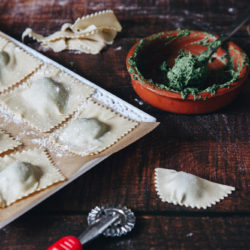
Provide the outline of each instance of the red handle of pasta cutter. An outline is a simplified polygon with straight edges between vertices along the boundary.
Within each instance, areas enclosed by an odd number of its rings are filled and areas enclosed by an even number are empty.
[[[47,250],[83,250],[82,244],[81,243],[79,239],[73,236],[65,236],[60,239],[48,248]]]

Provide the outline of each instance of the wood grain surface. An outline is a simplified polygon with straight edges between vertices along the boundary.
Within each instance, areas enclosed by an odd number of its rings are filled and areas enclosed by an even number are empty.
[[[83,249],[207,249],[250,249],[250,176],[250,86],[248,78],[238,98],[226,108],[210,114],[193,116],[171,114],[154,108],[141,100],[132,89],[125,64],[126,55],[130,47],[140,38],[159,31],[181,28],[197,29],[217,33],[223,32],[249,5],[249,0],[234,1],[212,0],[199,1],[195,0],[124,1],[98,0],[88,1],[66,0],[55,1],[15,0],[0,0],[0,30],[20,40],[25,27],[32,27],[36,32],[47,35],[58,30],[63,23],[70,22],[83,15],[106,9],[113,9],[123,27],[123,31],[119,33],[113,44],[97,55],[76,54],[69,52],[55,53],[51,51],[45,51],[36,43],[29,42],[28,45],[132,104],[156,117],[161,123],[157,129],[145,137],[109,158],[50,198],[0,231],[0,249],[45,249],[59,238],[67,234],[78,235],[87,226],[86,219],[87,213],[96,205],[109,203],[126,205],[134,211],[137,217],[135,230],[123,238],[113,239],[100,238],[87,245]],[[154,186],[154,170],[159,167],[185,171],[216,182],[237,187],[236,191],[220,203],[205,210],[192,209],[161,202],[156,194]],[[250,55],[250,37],[247,31],[248,23],[231,39]]]

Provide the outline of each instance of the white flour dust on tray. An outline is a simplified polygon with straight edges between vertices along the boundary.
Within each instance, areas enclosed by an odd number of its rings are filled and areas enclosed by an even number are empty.
[[[41,148],[47,148],[50,152],[54,153],[57,157],[68,156],[72,156],[73,154],[69,152],[59,148],[54,145],[51,144],[49,140],[49,136],[46,134],[44,134],[31,130],[31,128],[24,123],[21,117],[17,117],[19,116],[13,114],[7,110],[7,109],[2,106],[0,106],[0,117],[4,122],[4,127],[2,123],[0,126],[1,128],[18,125],[19,127],[22,123],[22,130],[15,134],[14,138],[17,140],[22,142],[22,138],[30,138],[30,140],[36,147]],[[11,130],[10,133],[11,135]]]
[[[39,147],[43,148],[43,147],[47,148],[50,152],[54,154],[58,157],[63,157],[68,156],[66,157],[73,156],[73,154],[68,151],[59,148],[54,145],[52,145],[49,139],[45,137],[44,138],[38,137],[31,140],[33,144],[37,145]]]
[[[19,124],[23,123],[22,119],[16,115],[15,115],[8,111],[5,107],[1,106],[0,107],[0,118],[1,118],[5,121],[3,122],[10,123],[14,122],[15,124]]]

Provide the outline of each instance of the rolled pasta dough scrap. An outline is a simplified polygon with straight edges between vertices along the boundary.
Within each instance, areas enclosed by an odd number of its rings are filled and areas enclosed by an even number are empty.
[[[2,153],[8,150],[14,149],[15,148],[22,144],[18,141],[14,139],[2,130],[0,128],[0,153]]]
[[[122,28],[112,10],[106,10],[98,12],[97,12],[77,19],[75,23],[71,26],[69,27],[75,32],[80,33],[90,27],[95,27],[105,29],[109,29],[117,31],[121,31]]]
[[[0,207],[5,207],[10,205],[14,202],[40,190],[44,189],[49,186],[65,179],[63,175],[59,171],[52,163],[47,153],[46,153],[41,149],[34,149],[16,153],[0,158]]]
[[[188,207],[189,206],[193,208],[206,208],[211,206],[228,196],[236,188],[220,184],[209,181],[191,174],[186,173],[181,171],[180,172],[170,169],[156,168],[155,173],[155,184],[157,192],[162,201],[180,205]]]
[[[117,34],[122,28],[112,10],[106,10],[82,17],[77,19],[74,24],[65,23],[61,28],[61,30],[54,33],[46,37],[45,37],[34,32],[32,29],[28,28],[23,32],[22,39],[28,36],[41,43],[42,47],[53,49],[56,53],[65,50],[75,50],[81,52],[92,54],[96,54],[100,52],[107,44],[112,44],[114,39]]]

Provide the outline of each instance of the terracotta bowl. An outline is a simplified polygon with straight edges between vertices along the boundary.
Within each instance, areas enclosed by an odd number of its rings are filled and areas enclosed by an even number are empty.
[[[241,70],[238,80],[230,84],[230,87],[222,88],[218,89],[214,95],[209,92],[201,92],[197,99],[190,93],[184,100],[180,93],[161,89],[146,80],[152,78],[151,74],[152,74],[153,65],[158,65],[165,60],[167,55],[168,62],[170,66],[174,65],[175,58],[178,56],[178,51],[183,48],[196,56],[206,50],[206,46],[193,43],[208,37],[209,42],[219,36],[197,31],[190,31],[189,35],[176,38],[176,39],[167,45],[166,44],[166,38],[170,36],[176,36],[181,31],[177,30],[173,31],[168,31],[164,32],[144,38],[143,40],[147,45],[143,46],[139,52],[142,60],[150,60],[148,68],[139,74],[130,70],[134,68],[134,66],[130,64],[129,58],[134,55],[137,45],[143,41],[139,40],[130,50],[126,60],[127,68],[131,77],[133,87],[136,93],[146,102],[160,109],[175,113],[188,114],[195,114],[208,113],[219,109],[227,105],[235,99],[239,93],[243,83],[247,77],[249,68],[246,63],[248,59],[245,53],[234,43],[230,41],[224,46],[233,61],[234,67],[244,65]],[[210,74],[208,86],[213,84],[213,73],[221,69],[225,66],[222,59],[225,53],[225,49],[219,48],[213,61],[209,63],[209,70]]]

